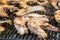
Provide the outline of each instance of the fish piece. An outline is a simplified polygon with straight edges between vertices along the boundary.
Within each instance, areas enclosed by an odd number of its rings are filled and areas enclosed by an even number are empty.
[[[51,0],[51,2],[52,6],[56,9],[59,9],[57,5],[57,1],[55,0]]]
[[[4,23],[10,23],[8,24],[12,25],[12,21],[10,20],[2,20],[4,21],[0,21],[0,25]]]
[[[32,6],[34,7],[29,7],[26,9],[26,13],[30,13],[36,11],[41,11],[46,12],[45,8],[42,6]]]
[[[27,2],[32,1],[33,2],[37,2],[37,0],[20,0],[20,3],[23,8],[27,8],[32,6],[27,5]]]
[[[32,20],[34,19],[30,20],[29,20],[27,24],[27,26],[31,32],[32,33],[36,35],[38,35],[39,38],[44,37],[42,38],[47,38],[48,37],[44,30],[40,27],[38,22],[36,21],[38,20]]]
[[[27,14],[25,10],[26,9],[20,9],[19,11],[15,13],[17,17],[18,16],[22,16],[26,14]]]
[[[60,10],[56,10],[58,11],[55,11],[55,19],[59,24],[60,22]]]
[[[23,18],[16,17],[14,20],[14,24],[16,29],[17,29],[18,33],[20,33],[20,35],[27,34],[28,34],[28,28],[25,26],[26,20]]]
[[[47,16],[45,15],[41,15],[37,13],[30,13],[23,16],[26,17],[27,17],[31,19],[37,19],[43,21],[49,22],[49,20]]]
[[[39,0],[36,2],[40,5],[45,6],[49,4],[49,0]]]
[[[57,27],[50,24],[46,22],[40,21],[40,26],[44,29],[50,30],[56,32],[60,31],[59,30]]]
[[[7,15],[5,11],[4,11],[3,7],[0,6],[0,16],[4,17],[8,17],[8,13]]]
[[[45,2],[38,2],[41,0],[20,0],[20,3],[23,8],[27,8],[32,6],[27,5],[27,2],[33,2],[43,6],[47,5],[49,2],[48,0],[42,0]]]
[[[60,8],[60,1],[57,3],[59,8]]]
[[[21,7],[26,8],[30,7],[32,6],[28,6],[26,2],[21,1],[20,3]]]
[[[8,14],[7,15],[4,11],[3,12],[1,8],[0,11],[1,9],[0,14],[0,16],[3,17],[9,17]]]
[[[7,11],[7,9],[9,9],[11,13],[12,12],[20,9],[16,7],[15,8],[12,4],[11,6],[9,5],[1,5],[0,8],[1,8],[5,11]]]
[[[43,29],[45,29],[57,32],[60,30],[58,28],[46,22],[36,19],[31,19],[30,22],[28,20],[28,23],[31,23],[29,25],[33,26],[34,27],[39,26]]]
[[[7,4],[7,0],[0,0],[1,3]]]
[[[17,12],[16,13],[17,16],[21,16],[32,12],[37,11],[41,11],[46,12],[45,8],[42,6],[32,6],[34,7],[29,7],[25,9],[21,9]]]
[[[2,26],[0,26],[0,32],[4,31],[6,29]]]
[[[16,10],[18,10],[18,8],[16,8],[13,6],[5,5],[1,5],[0,8],[0,16],[5,17],[9,17],[7,11],[6,13],[7,9],[11,10],[9,11],[12,12]]]
[[[37,19],[41,21],[45,21],[48,22],[49,21],[47,17],[44,15],[40,15],[36,13],[32,13],[30,14],[26,14],[22,16],[18,17],[15,17],[14,21],[15,29],[16,27],[18,34],[19,32],[21,36],[22,35],[28,33],[28,29],[26,25],[27,22],[31,19]],[[35,16],[34,17],[34,15],[35,15]],[[43,18],[43,16],[44,16],[44,17]],[[47,20],[44,20],[45,19]],[[21,28],[21,29],[20,30],[20,28]],[[23,32],[22,33],[22,31],[23,31]]]
[[[22,9],[20,13],[20,11],[15,14],[18,16],[24,16],[26,18],[32,18],[39,19],[43,21],[49,22],[49,20],[47,16],[45,15],[41,15],[37,13],[25,13],[25,11],[25,10],[23,10]],[[23,13],[22,11],[24,11]]]

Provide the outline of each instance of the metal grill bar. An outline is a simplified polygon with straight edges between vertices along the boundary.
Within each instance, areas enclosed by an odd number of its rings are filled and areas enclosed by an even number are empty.
[[[22,36],[17,33],[16,29],[12,27],[11,29],[13,30],[11,30],[7,33],[3,35],[2,33],[4,39],[5,38],[14,39],[27,40],[42,40],[44,39],[40,39],[36,36],[32,34],[24,35],[22,35]],[[60,33],[58,33],[51,31],[46,30],[47,34],[48,34],[48,38],[45,40],[59,40],[60,38]]]
[[[48,34],[48,38],[47,39],[39,38],[35,35],[31,34],[31,33],[23,35],[22,36],[18,34],[15,28],[13,27],[15,26],[10,26],[12,27],[9,27],[4,31],[1,33],[0,32],[0,37],[3,38],[15,39],[22,40],[60,40],[60,32],[56,32],[58,33],[52,31],[46,30],[44,31]],[[48,6],[47,4],[46,11],[47,9],[46,15],[49,15],[50,17],[54,16],[54,13],[55,9],[49,4]],[[56,21],[55,20],[50,18],[49,20],[51,21],[49,23],[58,27],[59,27],[60,30],[60,24],[56,23]],[[42,12],[38,12],[41,14],[42,14]]]

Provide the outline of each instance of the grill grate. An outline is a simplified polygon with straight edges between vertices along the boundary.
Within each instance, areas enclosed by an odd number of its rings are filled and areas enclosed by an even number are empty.
[[[9,27],[4,31],[0,33],[0,37],[3,38],[8,38],[6,39],[10,38],[8,39],[13,39],[26,40],[60,40],[60,33],[58,31],[57,33],[52,31],[46,30],[45,30],[48,35],[48,38],[47,39],[39,38],[37,36],[30,33],[27,35],[26,34],[21,36],[22,35],[19,35],[14,27],[15,26],[10,26],[12,27]],[[46,11],[47,9],[46,15],[48,15],[52,17],[53,15],[54,17],[54,13],[55,9],[49,4],[48,6],[47,4]],[[60,24],[56,23],[56,21],[55,20],[50,18],[50,22],[49,23],[56,26],[60,28]],[[42,15],[42,12],[41,13]]]

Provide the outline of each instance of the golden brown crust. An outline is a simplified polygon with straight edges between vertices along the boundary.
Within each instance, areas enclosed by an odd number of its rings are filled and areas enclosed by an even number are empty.
[[[44,0],[44,2],[42,2],[42,3],[38,1],[37,3],[40,5],[45,6],[50,2],[48,0]]]
[[[58,23],[60,23],[60,10],[56,10],[58,11],[55,11],[55,18]]]
[[[9,17],[7,13],[6,14],[6,9],[9,9],[11,13],[12,12],[16,10],[20,10],[18,8],[13,6],[7,5],[1,5],[0,8],[0,16],[5,17]]]
[[[2,26],[0,26],[0,32],[4,31],[6,29]]]
[[[57,5],[57,1],[55,0],[51,0],[51,2],[52,6],[56,9],[59,9]]]
[[[5,21],[0,21],[0,25],[4,24],[2,23],[7,23],[11,25],[12,25],[12,21],[10,20],[3,20]]]
[[[47,38],[47,35],[41,27],[40,26],[39,27],[40,23],[39,24],[40,20],[31,19],[30,21],[29,19],[27,26],[28,24],[28,27],[32,33],[36,34],[37,35],[38,35],[39,39],[42,35],[43,38]]]
[[[58,3],[58,7],[60,8],[60,0]]]
[[[7,4],[7,0],[0,0],[1,3],[3,3]]]

